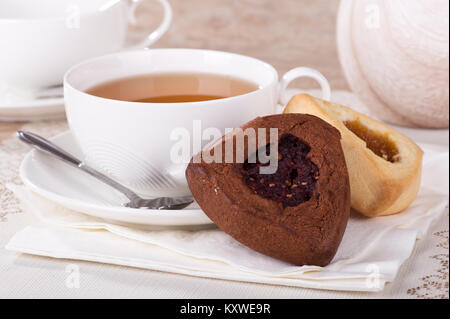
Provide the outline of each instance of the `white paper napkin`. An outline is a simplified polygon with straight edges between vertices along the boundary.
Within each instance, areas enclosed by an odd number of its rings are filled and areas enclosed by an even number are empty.
[[[337,254],[331,264],[325,267],[309,266],[298,267],[260,254],[242,245],[217,228],[198,231],[178,230],[146,231],[112,224],[100,219],[66,209],[35,194],[21,186],[8,185],[21,200],[25,210],[35,213],[41,220],[40,224],[28,226],[13,237],[6,246],[8,250],[57,258],[75,259],[129,266],[203,277],[322,289],[362,291],[377,291],[382,290],[386,282],[393,281],[401,265],[410,255],[414,246],[416,239],[425,236],[430,224],[442,214],[448,204],[449,185],[448,178],[448,169],[449,157],[448,150],[428,145],[422,145],[425,152],[422,184],[418,197],[408,209],[401,213],[393,216],[374,218],[367,218],[357,214],[352,214]]]

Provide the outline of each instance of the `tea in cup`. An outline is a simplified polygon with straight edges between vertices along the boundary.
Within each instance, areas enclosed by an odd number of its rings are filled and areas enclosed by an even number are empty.
[[[96,58],[83,62],[71,68],[65,75],[64,88],[67,116],[72,133],[83,151],[87,163],[104,172],[144,196],[182,196],[190,194],[185,177],[185,169],[190,157],[200,148],[212,142],[203,129],[214,128],[224,133],[228,129],[236,128],[257,117],[274,114],[279,102],[284,103],[287,98],[286,89],[290,82],[299,77],[313,77],[322,86],[323,98],[329,99],[330,89],[328,82],[318,71],[304,67],[290,70],[279,83],[277,71],[270,65],[257,59],[241,55],[218,51],[186,49],[152,49],[148,50],[123,52]],[[177,142],[174,137],[181,132],[191,145],[189,154],[181,162],[173,148]]]

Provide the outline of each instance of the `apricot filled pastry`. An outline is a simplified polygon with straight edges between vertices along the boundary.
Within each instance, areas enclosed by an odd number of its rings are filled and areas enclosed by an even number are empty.
[[[338,129],[342,137],[341,141],[349,173],[351,192],[351,204],[354,209],[367,216],[378,216],[395,214],[407,208],[416,197],[420,185],[423,151],[410,139],[386,125],[369,117],[357,112],[350,108],[334,103],[318,99],[305,94],[300,94],[293,97],[286,107],[284,113],[302,113],[314,115],[319,117]]]

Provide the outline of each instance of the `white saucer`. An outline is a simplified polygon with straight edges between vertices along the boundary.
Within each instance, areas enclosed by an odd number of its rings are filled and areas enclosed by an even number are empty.
[[[25,102],[3,105],[0,104],[0,121],[35,121],[44,120],[61,119],[65,117],[64,104],[64,98],[52,98],[50,99],[42,99]]]
[[[0,89],[0,92],[8,91],[11,93],[7,103],[0,98],[0,121],[33,121],[49,119],[58,119],[63,118],[65,114],[64,107],[63,90],[62,86],[56,86],[37,91],[28,91],[23,89],[5,88],[3,85]]]
[[[63,162],[37,150],[33,150],[26,155],[20,167],[20,176],[25,185],[35,192],[42,196],[67,208],[87,214],[120,223],[148,226],[170,226],[203,225],[211,224],[211,221],[195,203],[182,210],[150,210],[127,208],[122,206],[128,199],[108,186],[77,169]],[[69,130],[50,139],[56,144],[82,160],[83,156]]]

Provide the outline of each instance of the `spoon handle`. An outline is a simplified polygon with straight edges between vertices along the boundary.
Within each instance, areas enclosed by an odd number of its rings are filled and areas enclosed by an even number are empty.
[[[83,162],[64,150],[59,147],[48,140],[36,134],[30,132],[24,131],[17,131],[17,134],[20,140],[42,151],[54,156],[59,159],[71,165],[80,169],[86,173],[96,178],[114,188],[125,195],[128,199],[132,200],[140,197],[136,193],[96,170],[90,167]]]

